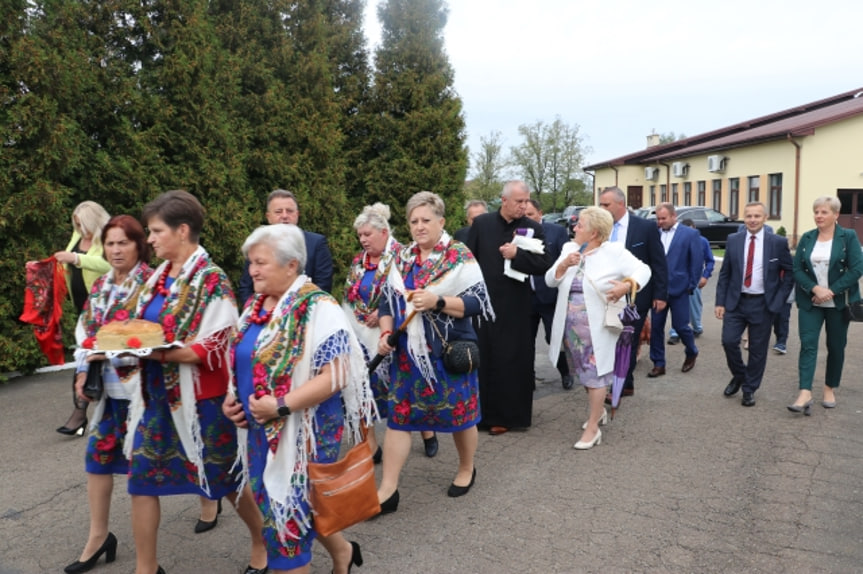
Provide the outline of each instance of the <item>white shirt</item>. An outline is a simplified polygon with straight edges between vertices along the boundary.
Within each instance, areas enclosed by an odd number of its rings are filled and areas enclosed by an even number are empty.
[[[764,248],[764,240],[765,230],[763,226],[755,236],[755,247],[751,283],[749,287],[742,286],[742,292],[752,294],[764,294],[763,252]],[[745,281],[748,253],[752,234],[747,230],[745,235],[744,252],[744,267],[743,280]]]
[[[810,259],[812,266],[818,285],[825,288],[829,288],[829,266],[833,239],[826,241],[816,241],[811,253]],[[835,302],[832,300],[821,303],[814,303],[815,306],[824,307],[835,307]]]
[[[661,230],[661,239],[664,249],[665,254],[667,255],[670,245],[672,241],[677,228],[679,224],[675,223],[669,230]]]
[[[629,214],[628,209],[624,214],[619,221],[615,222],[615,224],[618,228],[617,235],[615,242],[625,244],[627,235],[629,220]]]

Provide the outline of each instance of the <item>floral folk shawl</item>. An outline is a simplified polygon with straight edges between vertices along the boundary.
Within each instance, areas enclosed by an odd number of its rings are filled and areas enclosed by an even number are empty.
[[[281,397],[313,378],[324,365],[314,363],[314,357],[321,346],[332,342],[333,335],[343,332],[347,337],[348,345],[332,349],[338,362],[333,361],[333,389],[340,389],[345,411],[345,425],[355,443],[362,439],[361,428],[373,422],[376,413],[367,371],[359,344],[336,301],[312,283],[306,275],[301,275],[274,306],[270,320],[263,328],[255,342],[252,360],[252,376],[255,392]],[[263,480],[281,536],[296,537],[286,525],[293,520],[303,536],[311,527],[311,516],[302,506],[308,499],[307,464],[315,452],[314,428],[316,407],[312,407],[266,422],[265,427],[269,449]],[[249,302],[239,320],[232,344],[232,363],[235,369],[235,349],[250,324],[254,302]],[[248,463],[246,454],[247,430],[238,428],[239,459],[243,466],[243,484],[248,479]],[[254,301],[267,295],[255,294]]]
[[[51,364],[62,365],[65,361],[60,326],[60,321],[62,314],[62,304],[67,292],[64,267],[52,256],[40,261],[31,261],[26,263],[26,283],[23,314],[19,317],[22,322],[33,324],[38,345]]]
[[[224,272],[212,262],[207,252],[200,245],[186,261],[171,287],[159,316],[167,342],[180,341],[186,346],[201,345],[207,350],[206,360],[211,368],[215,368],[227,361],[229,335],[237,320],[236,302],[228,279]],[[199,371],[197,365],[185,363],[164,363],[162,369],[166,392],[176,430],[189,461],[197,467],[199,486],[209,495],[209,490],[202,460],[203,445],[196,406],[195,391],[199,386]],[[170,262],[163,262],[142,288],[134,315],[142,317],[147,306],[155,296],[155,287]],[[131,401],[129,429],[136,429],[144,410],[143,396],[138,392]],[[127,440],[124,449],[127,457],[131,456],[132,440]]]
[[[444,232],[426,260],[419,264],[420,247],[414,242],[401,251],[387,278],[388,296],[395,296],[403,300],[405,318],[413,311],[413,305],[407,299],[407,290],[404,281],[414,265],[421,267],[415,272],[414,289],[424,289],[440,296],[472,296],[478,298],[481,308],[480,317],[494,321],[494,313],[480,267],[470,250],[462,242],[454,241]],[[412,320],[406,327],[408,338],[408,354],[430,386],[436,379],[434,365],[430,356],[422,321]],[[429,320],[437,319],[449,326],[453,319],[446,314],[429,311]],[[394,300],[389,303],[393,314],[398,313],[399,306]]]
[[[121,284],[115,284],[113,269],[95,281],[84,309],[78,320],[75,333],[77,346],[75,357],[78,366],[85,361],[88,349],[92,349],[97,331],[103,325],[115,320],[124,321],[131,317],[130,311],[135,309],[140,292],[148,278],[152,275],[153,271],[146,263],[139,262],[128,274]],[[140,380],[140,366],[138,362],[124,366],[114,366],[110,360],[104,362],[104,369],[113,369],[122,383],[130,385],[131,390],[136,390]],[[105,403],[105,393],[97,403],[90,424],[91,428],[97,426],[102,417]]]
[[[402,247],[394,238],[389,237],[378,264],[372,283],[369,300],[366,304],[358,292],[366,270],[363,263],[365,252],[360,252],[354,259],[349,270],[345,287],[345,299],[341,305],[354,331],[369,357],[375,356],[377,349],[377,344],[380,333],[380,328],[371,328],[366,325],[367,316],[377,310],[383,287],[390,269]],[[379,376],[386,376],[387,371],[380,366],[377,372]]]

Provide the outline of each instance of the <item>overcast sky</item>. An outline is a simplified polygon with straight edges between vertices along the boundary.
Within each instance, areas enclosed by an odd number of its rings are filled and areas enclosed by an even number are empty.
[[[863,55],[858,42],[863,15],[862,0],[651,0],[449,0],[449,18],[445,33],[446,52],[455,71],[455,87],[463,101],[471,154],[479,149],[480,138],[500,130],[505,151],[521,142],[517,126],[542,121],[550,123],[558,116],[569,125],[578,124],[585,144],[591,148],[586,161],[594,163],[644,149],[647,134],[673,132],[690,136],[862,87]],[[365,25],[372,46],[380,39],[375,7],[382,0],[368,0]]]

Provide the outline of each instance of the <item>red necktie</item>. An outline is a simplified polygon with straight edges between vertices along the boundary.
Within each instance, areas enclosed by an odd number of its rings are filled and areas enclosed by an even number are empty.
[[[752,281],[754,257],[755,253],[755,245],[756,235],[750,235],[750,241],[745,271],[744,284],[745,287],[750,287]]]

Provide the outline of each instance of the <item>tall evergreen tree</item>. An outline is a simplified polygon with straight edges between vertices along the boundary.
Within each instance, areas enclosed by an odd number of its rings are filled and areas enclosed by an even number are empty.
[[[382,26],[382,41],[375,54],[375,70],[372,100],[370,106],[374,119],[371,129],[370,146],[365,164],[367,202],[380,201],[390,204],[398,221],[404,222],[403,208],[408,198],[418,191],[427,190],[437,193],[446,201],[451,211],[457,212],[467,168],[467,150],[465,146],[465,128],[461,101],[453,87],[453,70],[444,51],[443,32],[447,19],[447,8],[442,0],[386,0],[377,10]]]

